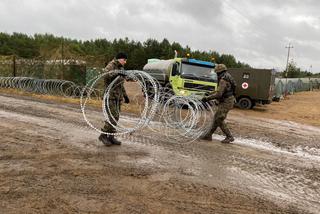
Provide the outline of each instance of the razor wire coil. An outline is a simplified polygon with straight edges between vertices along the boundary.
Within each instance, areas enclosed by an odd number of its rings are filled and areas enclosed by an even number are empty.
[[[79,97],[82,91],[83,91],[83,87],[77,85],[72,81],[53,79],[38,79],[27,77],[0,77],[0,88],[8,88],[17,89],[32,93],[63,96],[66,97]],[[101,92],[96,89],[90,92],[94,94],[97,98]]]
[[[118,76],[107,86],[103,97],[102,108],[103,115],[106,122],[113,126],[116,131],[115,133],[108,133],[101,130],[92,123],[88,118],[85,110],[87,102],[90,98],[90,94],[85,95],[83,93],[80,98],[81,108],[82,113],[85,120],[90,127],[102,134],[125,136],[142,130],[146,130],[163,135],[168,139],[178,142],[191,142],[203,135],[209,130],[212,120],[213,111],[207,104],[203,103],[196,97],[191,96],[187,97],[181,96],[176,96],[167,88],[163,87],[152,77],[147,72],[136,70],[115,70],[109,72],[116,74],[125,76],[135,81],[140,86],[145,101],[139,118],[135,120],[135,127],[128,127],[118,122],[115,126],[111,121],[115,120],[110,110],[110,105],[109,101],[111,92],[115,88],[119,78]],[[95,85],[98,80],[104,77],[107,73],[103,73],[94,78],[87,84],[85,88],[89,93],[93,90]]]
[[[120,123],[114,125],[111,121],[116,120],[111,113],[109,100],[111,93],[119,79],[119,75],[106,87],[103,96],[100,97],[101,91],[96,88],[97,82],[108,73],[104,72],[90,80],[85,87],[80,87],[71,81],[52,79],[36,79],[28,77],[0,77],[0,88],[10,88],[19,89],[28,92],[42,94],[63,96],[64,97],[80,98],[80,106],[83,117],[88,126],[100,133],[125,137],[134,134],[143,134],[143,131],[149,131],[155,134],[159,134],[166,139],[175,142],[180,142],[184,143],[191,142],[205,134],[209,130],[212,120],[213,112],[212,108],[195,97],[191,96],[187,97],[174,95],[173,91],[165,87],[162,87],[160,83],[147,73],[143,71],[135,70],[113,70],[115,74],[124,76],[128,79],[134,80],[141,89],[144,99],[140,107],[140,115],[134,119],[130,127],[126,124]],[[112,125],[116,132],[114,133],[108,133],[104,132],[87,117],[86,107],[90,99],[98,99],[102,100],[102,110],[103,120]]]

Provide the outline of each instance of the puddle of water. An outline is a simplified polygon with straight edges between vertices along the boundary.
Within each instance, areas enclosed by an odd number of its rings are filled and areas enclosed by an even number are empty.
[[[320,150],[315,148],[305,147],[300,146],[291,148],[290,150],[287,149],[274,146],[272,143],[264,141],[253,139],[240,138],[236,138],[234,142],[233,141],[234,144],[247,146],[259,149],[275,152],[287,155],[291,155],[300,158],[302,158],[320,162]],[[224,136],[213,134],[212,138],[216,140],[220,140],[224,139]]]
[[[297,123],[292,121],[278,120],[273,120],[269,119],[271,122],[280,126],[282,126],[295,129],[300,130],[310,131],[316,133],[320,133],[320,128],[308,125],[302,124]]]
[[[240,169],[236,167],[227,168],[234,174],[238,175],[235,181],[235,185],[239,185],[244,186],[254,192],[264,195],[264,197],[269,198],[271,201],[275,201],[277,205],[285,205],[289,203],[294,204],[301,208],[302,210],[306,210],[312,213],[318,213],[319,208],[319,204],[313,202],[317,201],[318,195],[316,191],[313,191],[312,187],[307,185],[303,185],[298,183],[291,183],[294,181],[285,179],[280,181],[276,178],[280,175],[274,174],[275,175],[262,176],[254,173],[250,173]]]

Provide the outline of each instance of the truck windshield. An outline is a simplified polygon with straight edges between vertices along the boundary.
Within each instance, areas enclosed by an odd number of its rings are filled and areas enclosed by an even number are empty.
[[[217,82],[217,76],[213,68],[208,66],[196,65],[192,64],[182,63],[181,72],[181,76],[185,78],[192,79],[207,81],[210,81]]]

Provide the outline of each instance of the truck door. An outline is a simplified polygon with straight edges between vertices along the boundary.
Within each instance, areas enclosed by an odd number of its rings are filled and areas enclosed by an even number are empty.
[[[178,88],[181,88],[183,84],[183,83],[180,77],[180,64],[179,62],[175,62],[172,67],[171,76],[170,74],[169,82],[170,80],[169,87],[170,85],[172,89],[175,94],[179,93],[178,92]]]

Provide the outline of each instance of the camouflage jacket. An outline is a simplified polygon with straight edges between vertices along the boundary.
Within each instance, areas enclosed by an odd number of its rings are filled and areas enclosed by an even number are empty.
[[[234,81],[230,74],[228,72],[224,72],[218,79],[219,80],[218,84],[218,88],[217,91],[210,95],[206,97],[207,100],[211,100],[216,99],[220,101],[221,102],[226,98],[233,96],[234,92],[232,88],[231,80],[232,81]]]
[[[125,79],[123,77],[118,75],[118,73],[112,71],[117,70],[124,70],[124,67],[115,59],[113,59],[113,60],[109,62],[107,66],[105,68],[105,72],[107,73],[104,78],[105,88],[107,88],[109,84],[111,84],[112,81],[119,76],[118,80],[115,83],[110,93],[110,99],[118,100],[122,101],[124,96],[127,96],[126,89],[125,91],[124,85],[124,81]]]

